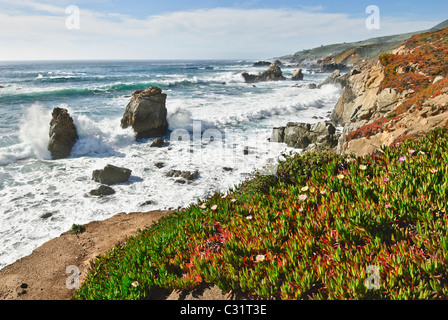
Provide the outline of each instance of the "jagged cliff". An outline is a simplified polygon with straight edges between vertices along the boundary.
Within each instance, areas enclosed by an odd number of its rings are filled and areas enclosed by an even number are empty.
[[[410,137],[414,137],[437,127],[444,127],[448,125],[448,28],[442,30],[415,35],[400,45],[391,52],[380,56],[378,60],[363,60],[355,66],[349,76],[343,93],[333,112],[332,119],[345,127],[339,141],[338,152],[364,155],[373,152],[383,145],[392,145]]]

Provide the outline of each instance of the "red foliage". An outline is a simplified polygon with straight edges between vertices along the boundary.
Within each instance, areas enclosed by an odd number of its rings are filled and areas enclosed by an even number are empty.
[[[434,79],[440,75],[444,77],[448,74],[448,48],[447,44],[448,36],[448,28],[443,30],[416,35],[404,42],[404,48],[410,52],[402,55],[386,54],[380,55],[380,61],[384,67],[385,71],[385,77],[379,88],[379,92],[386,88],[392,88],[399,92],[411,89],[415,91],[408,103],[404,103],[397,112],[399,114],[405,111],[414,104],[420,107],[427,98],[440,94],[441,83],[433,84]]]
[[[404,42],[403,47],[410,53],[401,55],[393,54],[382,54],[379,59],[384,68],[385,77],[379,88],[378,93],[387,88],[395,89],[399,93],[408,90],[415,90],[395,111],[395,118],[388,119],[384,118],[376,120],[374,122],[349,133],[346,138],[349,141],[363,137],[369,137],[384,131],[384,124],[393,119],[397,118],[413,106],[420,109],[427,100],[436,97],[444,92],[448,86],[448,79],[446,76],[448,72],[448,28],[443,30],[416,35]],[[434,79],[440,75],[445,78],[433,84]],[[406,137],[401,137],[400,141],[408,138]]]
[[[364,137],[368,138],[371,136],[375,135],[384,131],[384,124],[394,119],[396,119],[399,117],[396,117],[392,118],[383,118],[375,120],[373,123],[369,124],[351,132],[346,136],[346,140],[347,142],[352,140],[357,139]]]

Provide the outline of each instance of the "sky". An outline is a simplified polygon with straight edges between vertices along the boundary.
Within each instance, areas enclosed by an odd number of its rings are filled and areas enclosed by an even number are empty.
[[[130,0],[0,0],[0,60],[61,60],[158,59],[268,59],[323,45],[364,40],[369,38],[429,29],[448,18],[448,0],[409,1],[359,0],[336,1],[264,0],[160,0],[156,1]],[[375,5],[376,11],[366,10],[370,5]]]

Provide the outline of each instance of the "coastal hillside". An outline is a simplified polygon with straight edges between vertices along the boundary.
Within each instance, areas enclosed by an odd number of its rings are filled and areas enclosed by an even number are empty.
[[[361,41],[342,43],[327,45],[323,45],[319,47],[299,51],[291,55],[279,57],[279,59],[288,61],[292,63],[305,64],[314,63],[317,61],[326,59],[334,62],[348,65],[352,65],[364,59],[376,59],[382,54],[390,51],[397,46],[414,35],[432,31],[438,31],[448,27],[448,19],[430,29],[408,33],[373,38]]]
[[[448,71],[448,28],[441,30],[415,35],[389,53],[383,54],[375,61],[365,61],[357,65],[348,80],[344,91],[333,112],[333,119],[344,126],[344,133],[339,143],[339,153],[354,153],[360,155],[368,154],[376,150],[382,145],[389,146],[400,142],[411,137],[416,137],[437,127],[445,127],[448,122],[448,80],[446,76]]]

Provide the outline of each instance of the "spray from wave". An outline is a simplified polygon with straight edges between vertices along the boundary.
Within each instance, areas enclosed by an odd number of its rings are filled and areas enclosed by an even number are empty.
[[[15,161],[31,158],[35,158],[43,160],[51,159],[51,155],[47,148],[49,140],[49,125],[51,116],[45,108],[40,103],[35,103],[28,108],[20,120],[19,123],[18,137],[19,143],[6,147],[0,149],[0,165],[6,165]]]
[[[99,123],[92,120],[85,115],[75,115],[72,116],[77,129],[78,137],[79,138],[72,151],[72,157],[84,156],[88,155],[92,156],[99,155],[112,155],[117,153],[117,149],[130,145],[135,142],[135,134],[131,128],[127,129],[122,129],[119,125],[120,123],[118,118],[116,121],[103,121]]]
[[[47,148],[49,140],[49,125],[51,117],[48,111],[42,105],[35,103],[29,108],[20,121],[19,134],[20,139],[27,147],[31,149],[33,155],[40,159],[50,159],[51,155]]]

